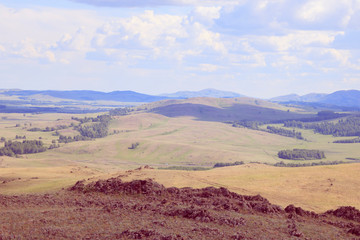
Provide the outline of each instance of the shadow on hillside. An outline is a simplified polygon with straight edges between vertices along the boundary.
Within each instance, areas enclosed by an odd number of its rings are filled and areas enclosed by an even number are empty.
[[[292,119],[297,119],[310,118],[315,116],[311,114],[301,114],[288,111],[284,111],[268,108],[261,107],[252,105],[242,104],[236,104],[230,107],[226,108],[218,108],[210,106],[199,104],[183,103],[185,104],[174,104],[156,108],[152,109],[152,112],[163,115],[169,117],[174,117],[189,116],[194,117],[198,120],[205,121],[216,121],[220,122],[231,121],[245,120],[262,121],[274,121]]]

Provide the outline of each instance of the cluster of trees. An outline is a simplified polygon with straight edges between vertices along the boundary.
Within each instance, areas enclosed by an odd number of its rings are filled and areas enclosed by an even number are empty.
[[[78,130],[81,135],[81,136],[89,138],[100,138],[104,137],[108,135],[108,124],[106,123],[94,123],[96,124],[86,125],[82,125],[77,127],[76,130]]]
[[[15,139],[26,139],[26,138],[25,134],[24,136],[16,135]]]
[[[324,111],[319,111],[317,114],[318,118],[321,119],[325,120],[332,119],[340,118],[341,117],[346,116],[346,114],[335,113],[334,111],[328,110],[322,110]]]
[[[104,137],[108,135],[108,128],[110,123],[111,117],[110,115],[100,115],[94,118],[92,117],[79,118],[73,117],[72,119],[80,122],[79,125],[72,124],[69,126],[64,125],[60,125],[56,127],[47,127],[43,129],[39,128],[32,128],[27,131],[33,131],[50,132],[54,131],[53,136],[59,136],[58,143],[54,139],[48,149],[60,147],[59,143],[67,143],[77,141],[81,141],[90,140],[96,138],[100,138]],[[5,142],[4,147],[0,148],[0,156],[4,155],[11,156],[15,156],[19,154],[25,154],[42,152],[47,150],[42,141],[36,140],[24,140],[23,142],[13,141],[7,141],[3,136],[0,140],[0,142]],[[67,127],[72,127],[81,134],[73,137],[61,135],[58,130],[69,128]],[[17,134],[16,139],[26,139],[26,136],[18,136]],[[135,148],[138,146],[138,142],[137,145],[131,146]],[[118,131],[114,131],[114,134],[120,132]]]
[[[283,159],[298,160],[307,160],[320,159],[325,158],[325,154],[324,151],[317,150],[301,149],[294,149],[292,150],[282,150],[278,152],[278,157]]]
[[[293,120],[291,121],[286,121],[283,123],[284,127],[294,128],[307,129],[307,124],[309,123],[305,123],[300,121]]]
[[[117,108],[110,110],[109,113],[111,116],[124,116],[129,114],[129,112],[133,111],[133,109],[127,108]]]
[[[42,152],[46,151],[47,149],[44,145],[42,141],[38,140],[24,140],[23,142],[13,141],[15,142],[8,140],[10,141],[5,142],[4,147],[0,148],[0,156],[5,156],[3,155],[9,156],[13,156],[23,154],[28,154]]]
[[[284,122],[284,126],[287,127],[295,127],[305,129],[313,129],[315,133],[318,133],[326,135],[341,136],[360,136],[360,116],[355,116],[357,117],[349,117],[345,119],[340,119],[337,123],[322,121],[324,122],[314,123],[306,123],[298,121],[288,121]]]
[[[258,130],[260,125],[262,125],[262,123],[257,121],[248,121],[244,120],[242,121],[237,121],[232,123],[232,126],[235,127],[243,127],[251,129]]]
[[[360,143],[360,139],[359,137],[357,138],[350,139],[338,140],[337,140],[332,143]]]
[[[245,163],[242,161],[237,161],[233,163],[216,163],[213,167],[213,168],[224,167],[233,166],[242,165]]]
[[[269,132],[275,134],[277,134],[283,136],[290,137],[302,140],[304,140],[304,139],[301,132],[298,132],[294,130],[288,130],[283,128],[279,128],[270,126],[267,126],[268,133]]]
[[[106,137],[108,134],[108,128],[111,120],[111,116],[107,115],[100,115],[95,118],[90,118],[86,117],[81,119],[82,118],[71,118],[74,120],[78,120],[81,124],[79,125],[74,127],[75,130],[79,131],[80,135],[87,138],[99,138]]]
[[[91,140],[91,138],[80,135],[74,136],[73,137],[69,136],[59,135],[59,137],[58,142],[61,143],[68,143],[78,141],[82,141]]]
[[[94,118],[95,117],[86,117],[82,118],[72,117],[72,121],[73,120],[80,122],[81,124],[89,122],[109,122],[111,120],[111,116],[109,115],[103,114],[105,115],[98,115],[98,116]]]
[[[41,128],[36,127],[28,129],[28,131],[37,132],[50,132],[54,131],[68,128],[68,126],[64,125],[60,125],[55,128],[56,127],[47,127],[43,129]]]
[[[326,162],[320,161],[322,162],[305,163],[285,163],[282,161],[274,164],[273,166],[280,167],[307,167],[312,166],[329,165],[334,165],[343,164],[347,162],[339,161],[330,161]]]

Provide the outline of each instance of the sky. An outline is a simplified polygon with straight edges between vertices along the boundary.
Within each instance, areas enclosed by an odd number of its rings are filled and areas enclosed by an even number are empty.
[[[339,90],[360,89],[360,0],[178,0],[0,0],[0,89],[16,88],[30,90],[96,90],[105,92],[130,90],[148,94],[158,94],[189,90],[194,91],[209,88],[235,92],[254,97],[267,98],[294,93],[301,95],[314,92],[329,93]]]

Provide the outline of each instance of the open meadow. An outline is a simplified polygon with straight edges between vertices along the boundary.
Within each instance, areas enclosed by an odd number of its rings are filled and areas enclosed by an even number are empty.
[[[314,134],[312,130],[296,129],[302,132],[305,141],[260,131],[234,127],[230,124],[213,121],[200,121],[190,116],[180,117],[167,117],[159,114],[143,112],[136,112],[130,115],[113,117],[109,127],[110,136],[93,140],[67,143],[60,143],[60,147],[48,150],[41,153],[21,155],[17,157],[0,156],[0,174],[1,178],[0,193],[6,194],[36,193],[56,190],[70,186],[80,179],[96,179],[119,175],[124,175],[124,179],[152,178],[166,186],[189,187],[221,186],[242,194],[261,194],[274,203],[284,206],[292,203],[309,210],[321,211],[343,205],[349,205],[360,207],[360,197],[356,190],[360,180],[356,177],[360,164],[345,164],[333,166],[325,166],[293,168],[275,167],[269,165],[282,161],[286,163],[300,163],[305,162],[300,160],[286,160],[278,158],[277,154],[279,150],[298,148],[319,149],[325,152],[327,158],[320,161],[345,161],[352,162],[348,158],[357,159],[360,155],[360,151],[355,144],[338,144],[332,143],[336,138],[329,135]],[[27,131],[35,127],[43,129],[65,125],[77,124],[73,117],[82,117],[86,115],[56,114],[3,114],[0,119],[1,137],[16,141],[16,136],[26,136],[26,139],[41,139],[47,146],[58,139],[52,132]],[[190,168],[201,167],[210,169],[205,171],[186,171],[157,169],[170,167],[186,167]],[[246,165],[212,169],[215,163],[231,163],[242,160]],[[125,172],[149,164],[154,170],[135,171],[133,175]],[[73,136],[78,133],[69,127],[58,131],[63,135]],[[98,114],[88,114],[87,117],[96,117]],[[134,149],[130,147],[135,143],[139,143]],[[318,162],[321,160],[310,160],[306,162]]]

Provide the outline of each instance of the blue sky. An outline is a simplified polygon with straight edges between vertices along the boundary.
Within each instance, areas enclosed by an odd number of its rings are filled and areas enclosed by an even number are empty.
[[[36,1],[24,0],[1,0],[0,8],[0,88],[43,89],[65,90],[82,89],[105,91],[130,90],[151,94],[169,93],[184,90],[198,90],[209,88],[232,91],[250,96],[265,98],[292,93],[305,94],[313,92],[327,93],[344,89],[360,89],[360,0],[200,0],[71,0],[40,0]]]

